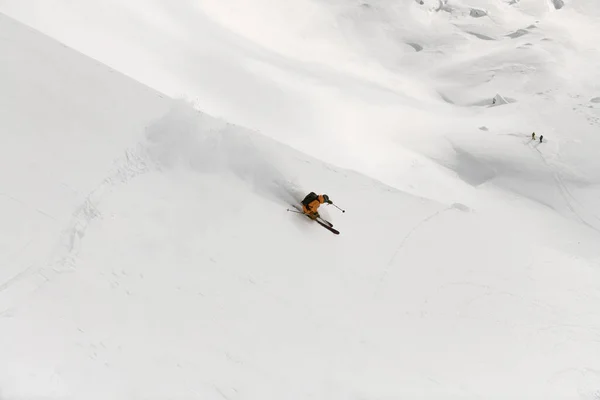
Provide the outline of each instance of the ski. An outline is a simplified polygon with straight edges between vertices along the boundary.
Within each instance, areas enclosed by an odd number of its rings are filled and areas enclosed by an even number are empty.
[[[318,217],[317,220],[322,222],[326,224],[327,225],[332,228],[333,226],[334,225],[330,222],[321,218],[322,217]]]
[[[333,224],[330,222],[319,217],[313,221],[317,222],[320,225],[324,227],[326,229],[337,235],[341,234],[340,233],[339,231],[333,228]],[[295,206],[291,206],[296,210],[292,210],[288,208],[287,211],[296,213],[301,214],[312,220],[309,216],[305,214],[297,207]]]
[[[320,220],[317,219],[316,222],[323,227],[331,232],[336,235],[339,235],[340,233],[339,231],[328,225]]]

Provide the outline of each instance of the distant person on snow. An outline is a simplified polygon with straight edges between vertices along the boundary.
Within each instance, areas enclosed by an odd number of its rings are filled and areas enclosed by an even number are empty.
[[[333,204],[333,203],[326,194],[320,195],[315,194],[317,193],[311,192],[302,201],[303,213],[313,220],[319,217],[318,209],[321,204],[325,203],[329,204]]]
[[[535,140],[535,132],[533,132],[532,135],[532,140]]]
[[[540,143],[544,142],[543,141],[543,135],[541,135],[539,139]]]

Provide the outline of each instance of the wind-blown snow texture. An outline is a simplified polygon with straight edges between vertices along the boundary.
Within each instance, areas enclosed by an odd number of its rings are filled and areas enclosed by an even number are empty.
[[[595,1],[336,1],[163,1],[93,2],[0,0],[0,143],[0,256],[0,398],[113,399],[156,398],[244,399],[388,399],[408,398],[473,399],[598,399],[600,395],[600,254],[599,67],[600,9]],[[311,190],[327,194],[348,212],[324,206],[322,214],[343,232],[337,237],[305,218],[285,210]],[[530,140],[532,131],[544,136],[544,143]]]

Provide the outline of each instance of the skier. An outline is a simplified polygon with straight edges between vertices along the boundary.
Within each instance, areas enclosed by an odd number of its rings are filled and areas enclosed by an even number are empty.
[[[535,132],[533,132],[532,135],[532,140],[535,140]]]
[[[543,135],[541,135],[539,139],[540,143],[544,142],[543,141]]]
[[[333,203],[326,194],[321,195],[311,192],[302,200],[302,207],[303,213],[313,220],[316,220],[319,216],[318,209],[321,204],[325,203],[329,204],[333,204]]]

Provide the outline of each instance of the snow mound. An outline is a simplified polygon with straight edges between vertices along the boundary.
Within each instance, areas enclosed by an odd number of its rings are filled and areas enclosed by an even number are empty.
[[[407,45],[411,46],[417,52],[419,52],[423,50],[423,46],[420,45],[416,43],[407,43]]]
[[[563,8],[565,5],[565,4],[564,0],[552,0],[552,4],[554,5],[555,9],[559,10]]]
[[[503,105],[515,102],[515,100],[514,99],[506,98],[503,96],[499,94],[496,94],[493,98],[492,104],[496,106]]]
[[[515,39],[521,37],[525,35],[529,34],[529,31],[525,29],[520,29],[516,31],[505,36],[512,38],[513,39]]]
[[[487,16],[487,12],[484,10],[472,8],[470,11],[470,16],[476,18],[480,18],[486,16]]]
[[[485,34],[484,34],[472,31],[465,31],[465,32],[478,38],[479,39],[489,41],[497,40]]]

